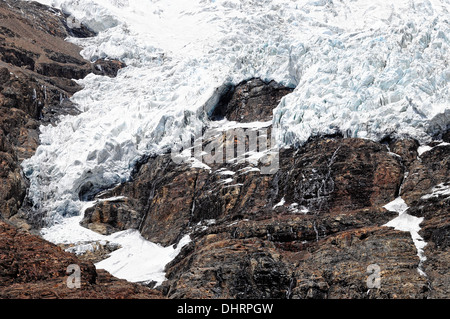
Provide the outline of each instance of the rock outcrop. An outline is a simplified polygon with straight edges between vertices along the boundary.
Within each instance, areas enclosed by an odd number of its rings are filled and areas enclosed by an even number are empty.
[[[231,121],[235,121],[243,123],[259,121],[263,122],[272,120],[273,116],[273,110],[280,102],[283,97],[288,94],[293,92],[293,89],[285,87],[273,81],[266,83],[260,79],[251,79],[242,83],[236,87],[230,85],[223,95],[218,104],[215,108],[212,114],[212,119],[217,119],[226,118]]]
[[[424,298],[428,290],[427,280],[418,273],[419,258],[410,234],[381,227],[398,215],[381,207],[398,197],[404,173],[400,158],[388,152],[388,147],[366,140],[333,138],[313,140],[299,150],[285,150],[280,153],[280,169],[277,174],[265,176],[255,171],[241,175],[243,167],[226,167],[236,172],[228,183],[224,184],[222,175],[187,166],[177,167],[164,157],[149,160],[142,168],[135,180],[136,188],[128,184],[120,191],[116,188],[114,195],[129,196],[131,202],[146,199],[146,209],[134,208],[144,213],[139,229],[147,239],[167,245],[176,243],[182,234],[190,233],[194,241],[167,267],[169,280],[162,290],[171,298],[356,298],[403,297]],[[382,289],[369,291],[366,284],[368,267],[375,264],[382,268],[384,279]],[[149,191],[149,197],[133,197],[137,189]],[[168,165],[156,165],[159,160]],[[142,180],[149,176],[147,184]]]
[[[411,166],[403,187],[402,196],[410,207],[408,214],[424,219],[421,225],[421,230],[420,234],[427,243],[424,253],[427,259],[423,264],[424,272],[427,274],[431,289],[430,294],[430,298],[445,299],[449,297],[450,283],[449,267],[450,255],[450,144],[444,143],[439,143],[416,159]]]

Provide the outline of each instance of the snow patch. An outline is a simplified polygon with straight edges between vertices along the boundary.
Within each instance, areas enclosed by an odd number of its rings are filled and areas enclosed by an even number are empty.
[[[427,244],[419,234],[421,229],[420,225],[424,219],[409,215],[407,212],[409,208],[405,201],[401,198],[397,198],[397,199],[383,207],[387,209],[387,210],[392,211],[399,213],[399,216],[383,226],[387,227],[391,227],[399,231],[409,232],[410,233],[414,243],[417,250],[420,261],[418,272],[422,275],[426,275],[421,268],[423,262],[427,260],[424,254],[424,249]]]
[[[420,158],[424,153],[425,153],[433,149],[432,147],[425,145],[424,146],[420,146],[418,149],[418,154]]]
[[[152,243],[146,240],[135,230],[128,230],[110,236],[110,241],[119,244],[122,248],[111,253],[110,257],[94,265],[99,269],[105,269],[118,278],[126,279],[131,282],[147,282],[156,281],[158,286],[166,280],[164,270],[165,266],[170,262],[178,255],[182,248],[190,242],[189,236],[184,236],[176,248],[174,246],[166,247]]]
[[[418,149],[418,151],[419,157],[423,155],[423,154],[432,150],[438,147],[442,147],[450,145],[450,143],[443,142],[433,147],[426,145],[420,146]]]
[[[299,204],[298,203],[294,203],[289,206],[289,211],[294,214],[301,213],[305,215],[309,213],[310,211],[307,207],[303,206],[299,206]]]
[[[426,200],[433,198],[436,198],[441,196],[445,196],[450,197],[450,185],[447,181],[447,183],[443,183],[438,185],[432,189],[432,193],[427,195],[422,196],[421,199]]]
[[[276,208],[284,206],[284,205],[286,202],[284,196],[281,201],[273,207],[273,209],[277,209]]]
[[[177,246],[163,247],[160,245],[152,243],[144,239],[137,230],[129,230],[120,232],[107,236],[99,234],[82,227],[80,223],[83,217],[78,216],[64,219],[62,223],[53,226],[42,230],[41,234],[44,239],[55,244],[72,244],[75,246],[68,250],[73,253],[83,253],[93,249],[92,244],[84,244],[87,242],[107,242],[121,248],[111,253],[110,257],[96,264],[97,269],[104,269],[119,279],[123,279],[133,282],[147,282],[156,281],[158,286],[166,280],[164,269],[166,265],[176,257],[184,246],[189,243],[190,239],[188,235],[184,237]]]
[[[218,174],[221,175],[228,176],[232,176],[236,174],[235,172],[227,170],[221,170],[223,171],[219,171]]]
[[[409,208],[409,207],[404,200],[400,197],[398,197],[398,198],[383,207],[389,211],[391,211],[399,213],[400,215],[406,212]]]

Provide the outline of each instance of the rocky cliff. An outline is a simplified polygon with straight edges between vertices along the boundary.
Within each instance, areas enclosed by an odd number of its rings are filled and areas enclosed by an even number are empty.
[[[339,135],[314,137],[302,146],[279,150],[279,169],[271,175],[261,174],[260,166],[246,162],[218,163],[206,168],[198,168],[188,163],[176,164],[170,154],[143,158],[135,169],[132,180],[100,194],[90,194],[98,199],[116,197],[114,201],[101,201],[87,211],[81,225],[104,235],[128,229],[138,229],[146,239],[167,246],[177,244],[184,235],[190,234],[192,240],[166,268],[168,280],[156,290],[118,280],[93,266],[92,261],[107,255],[103,249],[97,255],[75,256],[29,233],[36,225],[25,219],[27,182],[21,171],[20,162],[34,153],[39,143],[39,125],[55,125],[60,114],[75,114],[79,111],[67,98],[81,88],[73,80],[92,72],[104,72],[111,77],[124,65],[116,61],[85,62],[79,54],[80,48],[64,41],[68,35],[91,36],[91,32],[83,27],[75,30],[69,28],[62,13],[38,4],[18,1],[3,1],[0,5],[0,153],[1,161],[0,214],[0,297],[17,298],[346,298],[448,298],[450,294],[449,260],[450,144],[449,134],[425,148],[412,139],[393,140],[388,137],[381,142],[359,139],[346,139]],[[225,119],[243,123],[270,121],[275,108],[283,97],[293,91],[274,82],[267,83],[259,79],[252,79],[226,89],[211,117],[212,121]],[[398,216],[398,212],[388,210],[384,206],[401,196],[409,207],[408,215],[423,219],[419,234],[426,243],[423,261],[411,233],[384,226]],[[83,269],[82,290],[69,290],[65,284],[67,266],[78,263]],[[379,269],[380,286],[368,286],[372,265]],[[236,139],[232,144],[248,149],[249,141]]]

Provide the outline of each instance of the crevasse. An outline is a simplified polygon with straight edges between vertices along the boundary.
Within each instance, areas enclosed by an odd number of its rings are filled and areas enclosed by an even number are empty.
[[[420,1],[401,0],[391,4],[381,0],[369,1],[311,1],[265,0],[256,1],[220,0],[40,0],[40,2],[58,7],[100,33],[96,37],[87,39],[67,39],[82,46],[82,54],[86,59],[111,58],[123,60],[128,65],[115,79],[91,75],[80,81],[85,88],[73,96],[83,114],[63,117],[57,127],[42,127],[41,144],[35,156],[23,163],[24,171],[30,179],[30,195],[37,209],[46,211],[49,223],[61,222],[65,217],[79,214],[83,205],[79,199],[80,190],[86,187],[102,189],[127,180],[135,162],[143,155],[165,151],[183,136],[197,131],[209,121],[205,115],[218,88],[225,83],[237,83],[253,77],[276,81],[297,89],[280,103],[274,112],[274,123],[280,126],[277,138],[280,146],[304,143],[311,135],[341,132],[346,136],[379,140],[388,135],[408,135],[424,143],[448,128],[450,116],[449,19],[450,2],[446,0]]]

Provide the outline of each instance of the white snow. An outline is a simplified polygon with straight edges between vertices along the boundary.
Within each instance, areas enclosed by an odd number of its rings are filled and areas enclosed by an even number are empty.
[[[406,212],[409,208],[409,207],[404,200],[400,197],[399,197],[393,201],[383,207],[389,211],[391,211],[399,213],[400,215]]]
[[[419,157],[423,155],[425,153],[430,151],[434,149],[434,148],[447,146],[450,145],[450,143],[443,142],[433,147],[427,145],[423,145],[418,148],[418,151]]]
[[[399,213],[399,216],[383,226],[387,227],[391,227],[399,231],[409,232],[410,233],[417,250],[420,261],[418,270],[421,275],[425,275],[421,267],[422,263],[427,260],[424,254],[424,249],[427,244],[419,234],[421,229],[420,224],[423,222],[424,218],[419,218],[408,214],[409,207],[403,199],[400,197],[383,207],[387,209],[387,210]]]
[[[224,180],[220,180],[218,183],[222,185],[229,184],[233,182],[234,181],[233,178],[228,178]]]
[[[219,175],[232,176],[236,174],[235,172],[228,170],[223,170],[218,172]]]
[[[131,282],[147,282],[156,281],[159,286],[165,279],[165,274],[164,270],[165,266],[177,256],[182,248],[190,242],[190,236],[185,236],[175,248],[174,246],[166,247],[149,242],[142,237],[137,230],[129,230],[116,233],[109,236],[101,235],[80,226],[82,216],[78,216],[64,219],[61,224],[57,224],[49,228],[43,229],[42,234],[43,238],[50,242],[57,244],[74,244],[75,246],[67,250],[73,253],[82,253],[93,249],[93,246],[87,242],[108,242],[113,245],[119,246],[121,248],[111,253],[110,257],[94,265],[99,269],[105,269],[113,275],[118,278],[127,280]]]
[[[419,157],[423,155],[425,153],[433,149],[433,148],[427,145],[423,145],[418,148],[418,153]]]
[[[450,185],[447,181],[447,185],[444,183],[440,184],[433,188],[431,193],[423,196],[422,199],[427,200],[427,199],[436,198],[441,196],[445,196],[450,197]]]
[[[289,206],[289,210],[290,212],[295,214],[297,213],[301,213],[305,215],[309,213],[310,211],[307,207],[303,206],[299,206],[299,204],[298,203],[294,203]]]
[[[122,248],[113,252],[109,258],[100,262],[95,265],[98,269],[105,269],[118,278],[126,279],[131,282],[145,282],[156,281],[159,286],[162,282],[166,280],[165,276],[164,267],[178,255],[182,247],[189,243],[189,236],[185,236],[175,249],[174,246],[164,247],[144,240],[137,230],[128,230],[110,236],[109,241],[120,244]]]
[[[235,129],[239,128],[248,129],[260,129],[267,128],[271,126],[273,122],[272,121],[262,122],[257,121],[255,122],[241,123],[224,119],[225,120],[218,121],[214,121],[216,122],[212,124],[213,126],[214,127],[219,128],[223,131],[226,131]]]
[[[283,197],[280,202],[273,207],[273,209],[277,209],[276,208],[284,206],[284,205],[286,202],[284,197]]]
[[[134,164],[142,155],[159,153],[201,130],[219,97],[221,86],[256,77],[277,82],[297,89],[282,100],[274,112],[273,126],[281,126],[276,135],[280,147],[304,143],[312,135],[342,131],[344,135],[379,140],[387,134],[408,135],[416,139],[423,145],[431,141],[431,136],[446,129],[450,122],[450,67],[447,60],[450,55],[449,0],[404,0],[387,2],[383,0],[304,1],[278,0],[243,1],[227,0],[38,0],[63,10],[99,33],[96,37],[85,39],[67,39],[84,47],[82,54],[86,59],[111,58],[123,60],[129,66],[121,70],[116,78],[89,75],[79,82],[84,88],[72,98],[83,113],[77,116],[62,116],[59,126],[41,127],[41,144],[35,156],[23,163],[24,172],[30,180],[30,195],[36,209],[47,213],[47,221],[65,224],[67,217],[79,215],[84,207],[78,196],[82,186],[91,185],[96,189],[103,189],[128,180]],[[64,240],[65,234],[52,229],[45,232],[57,242]],[[209,169],[201,163],[193,162],[196,167]],[[93,235],[76,230],[81,237]],[[258,160],[260,154],[253,154],[252,160]]]

